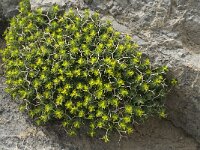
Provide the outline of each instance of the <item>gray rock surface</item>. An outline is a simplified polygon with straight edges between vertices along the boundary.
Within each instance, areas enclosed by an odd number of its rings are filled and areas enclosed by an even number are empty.
[[[66,5],[64,4],[70,1],[67,0],[31,0],[30,3],[31,1],[31,5],[32,9],[39,7],[47,8],[53,5],[53,4],[57,4],[61,6]]]
[[[17,14],[18,10],[17,11],[18,5],[18,3],[21,1],[19,0],[0,0],[0,20],[3,18],[10,18]]]

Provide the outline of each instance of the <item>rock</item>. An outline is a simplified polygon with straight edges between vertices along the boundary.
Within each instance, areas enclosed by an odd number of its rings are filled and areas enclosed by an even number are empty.
[[[30,0],[31,8],[32,9],[34,10],[35,9],[39,7],[42,7],[44,11],[45,10],[48,9],[50,7],[54,4],[56,4],[62,7],[62,6],[67,8],[71,7],[75,7],[78,8],[83,9],[87,8],[87,4],[89,3],[84,3],[84,0]]]
[[[149,43],[137,36],[138,35],[133,35],[132,38],[133,41],[137,43],[137,44],[141,46],[145,46],[149,44]]]
[[[18,9],[18,2],[19,4],[20,0],[0,0],[0,10],[2,17],[9,18],[10,18],[17,14],[18,12],[17,7]]]
[[[111,16],[105,16],[101,18],[103,19],[101,20],[107,20],[111,21],[112,24],[115,30],[119,31],[124,34],[130,34],[131,32],[130,28],[129,30],[127,26],[126,28],[126,26],[119,23]]]
[[[191,15],[187,14],[187,15],[184,25],[189,40],[194,42],[196,44],[200,45],[200,15]]]
[[[0,4],[0,21],[2,21],[3,15],[3,9],[1,3]]]
[[[125,7],[128,5],[128,0],[122,0],[124,1],[120,0],[115,0],[116,2],[124,8]]]
[[[68,0],[30,0],[32,10],[33,9],[40,7],[47,8],[53,5],[54,4],[58,4],[59,6],[63,6],[67,3],[71,1]]]
[[[0,38],[2,37],[2,33],[3,34],[5,30],[8,25],[8,24],[7,20],[11,18],[18,13],[18,5],[20,0],[0,0]]]
[[[18,13],[18,5],[20,0],[0,0],[0,38],[1,38],[5,30],[8,25],[8,24],[7,20],[11,18]]]
[[[117,5],[113,5],[113,6],[109,11],[110,14],[114,16],[119,15],[123,8]]]
[[[93,0],[84,0],[85,3],[90,5],[91,3],[92,5]]]

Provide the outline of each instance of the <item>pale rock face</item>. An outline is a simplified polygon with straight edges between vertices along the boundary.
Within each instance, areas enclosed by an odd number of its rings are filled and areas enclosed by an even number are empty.
[[[30,0],[31,5],[32,9],[39,7],[49,7],[53,5],[53,4],[57,4],[61,6],[65,5],[65,3],[66,3],[70,0]]]
[[[65,8],[73,6],[78,6],[80,7],[81,5],[81,8],[85,8],[86,7],[84,1],[82,0],[30,0],[31,6],[32,9],[39,8],[37,7],[42,7],[44,10],[47,9],[54,4],[56,4],[60,6],[64,6],[62,7],[68,6]]]

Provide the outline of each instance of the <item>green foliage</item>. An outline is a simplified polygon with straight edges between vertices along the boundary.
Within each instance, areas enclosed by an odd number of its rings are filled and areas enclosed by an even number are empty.
[[[80,128],[86,124],[89,124],[88,134],[93,137],[100,129],[106,131],[102,138],[105,142],[109,141],[110,131],[117,130],[121,135],[133,133],[133,124],[141,121],[152,115],[158,114],[162,117],[165,117],[163,102],[163,98],[166,94],[168,86],[165,77],[167,70],[165,66],[157,68],[152,68],[149,59],[144,57],[138,49],[138,45],[132,41],[130,36],[122,36],[119,32],[115,31],[109,22],[106,23],[101,21],[98,13],[90,14],[87,9],[84,13],[73,11],[71,8],[67,13],[61,10],[57,5],[53,5],[51,9],[46,13],[39,9],[31,12],[29,0],[23,0],[20,4],[20,14],[11,20],[10,26],[5,33],[6,37],[7,47],[2,52],[5,69],[6,82],[8,86],[7,90],[13,98],[20,99],[21,105],[20,109],[27,111],[30,116],[35,120],[38,125],[46,123],[55,120],[65,127],[69,135],[75,135]],[[176,80],[172,80],[174,85]]]

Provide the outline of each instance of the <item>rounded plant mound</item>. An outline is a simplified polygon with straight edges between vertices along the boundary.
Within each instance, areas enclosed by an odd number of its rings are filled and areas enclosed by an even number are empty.
[[[29,1],[23,0],[20,4],[20,14],[11,20],[10,26],[6,33],[7,48],[2,51],[3,59],[5,66],[5,71],[7,90],[15,99],[19,100],[21,104],[20,109],[25,111],[35,120],[38,125],[55,121],[65,127],[66,131],[71,135],[75,135],[82,126],[88,125],[87,130],[90,136],[94,136],[97,131],[101,129],[104,134],[100,137],[108,142],[110,132],[117,130],[121,135],[132,133],[134,124],[143,120],[152,115],[158,114],[161,116],[165,116],[164,112],[163,99],[166,93],[166,82],[165,75],[167,67],[152,68],[149,59],[144,57],[138,49],[138,45],[131,41],[130,36],[122,34],[114,30],[110,23],[101,21],[99,15],[95,13],[91,15],[87,10],[82,13],[71,9],[67,12],[60,10],[57,5],[53,5],[48,12],[44,12],[40,9],[31,12]]]

